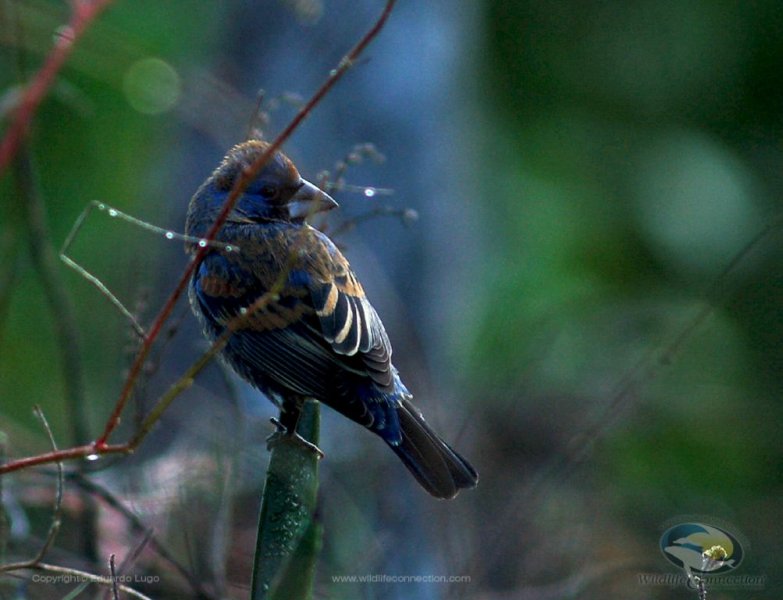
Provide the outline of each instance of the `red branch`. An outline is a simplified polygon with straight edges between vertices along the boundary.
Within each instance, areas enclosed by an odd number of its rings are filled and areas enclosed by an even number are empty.
[[[163,326],[173,310],[177,301],[186,288],[192,274],[209,250],[209,242],[215,238],[241,195],[254,178],[315,107],[352,65],[370,42],[382,28],[396,1],[389,0],[381,16],[350,52],[344,56],[337,68],[333,70],[322,85],[260,157],[244,170],[234,185],[220,213],[204,238],[207,242],[197,252],[182,274],[176,287],[155,319],[131,367],[120,396],[101,436],[95,443],[97,451],[108,443],[108,438],[119,423],[120,417],[129,399],[137,378],[150,351]]]
[[[132,450],[131,444],[109,445],[107,440],[119,424],[121,415],[130,397],[138,377],[156,339],[187,286],[192,273],[208,251],[208,243],[199,249],[182,274],[175,288],[156,317],[130,369],[117,402],[100,437],[92,444],[7,462],[0,466],[0,475],[31,466],[87,456],[93,454],[128,452]],[[221,211],[204,239],[208,242],[214,239],[241,195],[252,180],[276,152],[355,62],[364,50],[380,31],[391,13],[397,0],[387,0],[386,6],[377,20],[354,47],[346,54],[317,91],[267,149],[255,162],[244,170],[232,189]]]
[[[133,450],[129,444],[111,445],[105,446],[100,452],[96,452],[93,444],[86,445],[48,452],[7,462],[0,466],[0,475],[19,470],[35,466],[72,459],[83,458],[97,454],[103,455],[110,454],[118,454],[129,453]]]
[[[57,75],[70,55],[75,45],[100,12],[110,4],[112,0],[75,0],[72,4],[72,12],[69,24],[60,30],[60,35],[53,50],[48,56],[44,64],[27,87],[15,112],[13,121],[0,143],[0,175],[9,166],[28,132],[33,118],[39,106],[51,87]]]

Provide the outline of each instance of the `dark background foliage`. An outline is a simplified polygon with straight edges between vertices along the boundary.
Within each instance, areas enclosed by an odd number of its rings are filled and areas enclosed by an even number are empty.
[[[735,574],[766,576],[765,588],[714,589],[714,598],[765,598],[780,595],[783,348],[781,230],[774,226],[783,198],[783,12],[778,1],[487,1],[468,4],[402,2],[369,52],[284,147],[310,180],[345,156],[356,143],[373,142],[387,158],[382,165],[367,161],[347,171],[348,183],[394,189],[394,195],[371,198],[343,191],[329,227],[379,206],[416,209],[420,219],[409,226],[389,217],[364,222],[339,239],[391,334],[397,365],[431,423],[473,461],[483,477],[478,489],[445,504],[427,498],[377,439],[324,410],[321,503],[326,540],[316,586],[318,598],[643,598],[696,597],[692,591],[640,584],[639,573],[675,573],[657,548],[666,523],[694,519],[723,524],[746,544],[745,560]],[[232,144],[245,138],[260,88],[271,117],[263,132],[271,138],[294,112],[291,102],[267,103],[286,93],[309,95],[382,7],[374,2],[141,2],[115,2],[83,39],[36,119],[30,145],[54,243],[58,247],[86,202],[97,199],[160,226],[181,230],[188,198]],[[215,364],[175,404],[155,432],[132,458],[97,460],[95,477],[140,516],[204,584],[238,598],[247,584],[272,405]],[[53,324],[18,221],[20,198],[11,176],[0,180],[2,254],[0,301],[0,421],[11,457],[42,451],[49,446],[30,409],[40,403],[61,446],[72,442]],[[93,215],[71,252],[148,322],[186,262],[181,245],[101,215]],[[91,429],[97,435],[118,393],[134,342],[127,322],[84,281],[70,271],[63,273],[77,313]],[[69,9],[59,1],[3,1],[0,83],[6,94],[40,65]],[[134,413],[149,405],[205,347],[184,302],[174,318],[178,334],[157,353],[122,427],[132,432]],[[46,530],[53,479],[26,474],[4,478],[12,551],[29,550]],[[98,553],[126,555],[141,540],[115,512],[100,505]],[[147,547],[133,569],[165,576],[145,590],[155,597],[189,589]],[[336,583],[333,575],[469,575],[471,583]],[[84,559],[76,530],[60,537],[55,554],[62,563]],[[723,269],[767,226],[773,228],[727,275]],[[65,524],[81,510],[74,491]]]

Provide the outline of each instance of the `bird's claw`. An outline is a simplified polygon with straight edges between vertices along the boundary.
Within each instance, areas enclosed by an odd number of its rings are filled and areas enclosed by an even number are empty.
[[[272,417],[270,420],[276,429],[266,440],[267,444],[267,449],[271,451],[276,446],[282,442],[290,441],[297,444],[313,452],[319,460],[325,457],[324,452],[316,445],[310,442],[296,432],[296,430],[291,431],[287,428],[276,418]]]

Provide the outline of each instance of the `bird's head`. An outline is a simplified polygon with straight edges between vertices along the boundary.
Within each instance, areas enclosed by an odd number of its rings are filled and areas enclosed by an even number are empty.
[[[231,222],[252,222],[275,221],[301,223],[309,216],[334,208],[338,205],[326,192],[302,178],[292,161],[278,150],[250,182],[240,197],[229,217]],[[217,215],[237,181],[270,146],[267,142],[254,140],[242,143],[232,148],[215,171],[202,185],[191,200],[187,225],[190,235],[204,235],[199,230],[203,226],[203,222]]]

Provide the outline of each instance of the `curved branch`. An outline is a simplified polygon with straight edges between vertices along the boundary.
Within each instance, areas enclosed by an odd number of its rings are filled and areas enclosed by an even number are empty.
[[[286,127],[255,162],[243,171],[230,192],[221,211],[206,235],[203,243],[182,274],[173,292],[169,297],[153,323],[131,367],[117,403],[100,438],[94,443],[97,451],[107,444],[110,436],[119,423],[120,417],[129,399],[137,379],[154,342],[172,311],[176,303],[185,290],[192,274],[208,251],[208,244],[215,238],[241,195],[253,179],[273,156],[277,151],[355,62],[367,46],[379,33],[389,16],[397,0],[389,0],[379,18],[348,54],[342,58],[336,69],[332,70],[326,80]]]
[[[55,81],[56,77],[71,54],[76,43],[100,13],[110,4],[112,0],[93,0],[72,3],[73,11],[68,25],[61,29],[59,40],[41,68],[26,88],[16,109],[13,121],[0,143],[0,175],[7,169],[20,147],[27,134],[36,111]]]
[[[177,394],[187,387],[189,378],[185,377],[176,384],[145,420],[141,430],[130,442],[121,444],[109,444],[108,439],[120,422],[120,417],[129,399],[154,343],[172,312],[176,303],[185,290],[193,272],[204,256],[240,196],[255,176],[353,64],[372,40],[376,37],[387,20],[397,0],[388,0],[380,16],[350,52],[342,58],[336,69],[332,70],[326,80],[278,137],[271,143],[266,152],[243,172],[232,189],[221,212],[205,237],[200,248],[183,272],[177,284],[152,324],[131,366],[119,397],[100,437],[93,443],[54,452],[50,452],[10,461],[0,466],[0,475],[39,465],[60,461],[109,454],[126,454],[132,452],[160,415]],[[216,345],[222,342],[218,339],[204,358],[204,363],[217,353]],[[196,373],[204,366],[200,359],[192,368]]]

